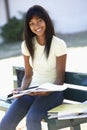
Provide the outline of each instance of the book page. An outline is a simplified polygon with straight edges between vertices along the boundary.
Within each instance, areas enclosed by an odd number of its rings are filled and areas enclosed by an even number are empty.
[[[36,91],[62,91],[66,89],[67,89],[67,85],[63,84],[64,85],[59,85],[51,83],[45,83],[41,85],[36,88]]]
[[[28,94],[32,92],[45,92],[43,91],[47,92],[60,91],[62,91],[66,89],[68,87],[65,85],[58,85],[50,83],[45,83],[39,86],[31,87],[29,89],[21,91],[19,91],[19,93],[14,95],[10,97],[8,97],[8,99],[12,99],[17,98],[26,94]]]
[[[32,92],[33,91],[34,92],[37,87],[38,86],[32,87],[26,90],[20,91],[18,93],[13,95],[14,94],[8,94],[13,96],[8,96],[7,100],[8,98],[8,100],[11,99],[18,98],[26,94],[28,94]]]

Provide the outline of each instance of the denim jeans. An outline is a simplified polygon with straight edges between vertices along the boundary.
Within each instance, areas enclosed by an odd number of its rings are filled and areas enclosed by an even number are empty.
[[[27,130],[41,130],[41,120],[47,115],[47,111],[52,108],[62,103],[63,99],[63,93],[61,92],[54,92],[52,93],[47,96],[33,96],[25,95],[15,100],[14,101],[11,106],[8,110],[3,118],[0,123],[0,130],[15,130],[17,125],[18,125],[18,124],[23,118],[24,117],[26,116],[26,124]]]

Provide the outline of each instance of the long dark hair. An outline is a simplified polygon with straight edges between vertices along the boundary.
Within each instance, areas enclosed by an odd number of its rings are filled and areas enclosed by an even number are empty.
[[[47,59],[48,58],[50,50],[51,43],[53,35],[55,35],[54,28],[51,20],[46,10],[42,7],[38,5],[35,5],[30,8],[29,9],[26,14],[25,18],[25,22],[24,35],[24,39],[26,43],[26,45],[29,51],[32,58],[34,58],[34,46],[32,42],[32,39],[35,35],[31,30],[29,26],[29,23],[33,16],[38,16],[38,17],[43,19],[45,21],[46,27],[45,37],[46,36],[45,38],[46,42],[45,46],[45,50],[44,50],[46,54]]]

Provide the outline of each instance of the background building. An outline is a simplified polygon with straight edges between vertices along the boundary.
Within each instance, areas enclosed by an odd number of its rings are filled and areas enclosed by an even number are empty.
[[[56,32],[65,33],[73,33],[87,30],[87,0],[0,0],[0,26],[4,25],[8,20],[10,18],[14,16],[18,17],[16,18],[21,18],[21,13],[19,12],[26,12],[29,7],[35,4],[37,4],[41,5],[47,9],[50,15],[53,20],[55,26]]]

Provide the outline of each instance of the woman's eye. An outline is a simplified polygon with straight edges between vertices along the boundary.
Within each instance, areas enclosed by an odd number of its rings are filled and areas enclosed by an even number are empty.
[[[29,23],[29,26],[34,26],[34,23]]]
[[[42,19],[39,19],[38,22],[42,22]]]
[[[37,25],[43,22],[43,19],[39,19],[35,22],[31,22],[30,21],[29,26],[33,26],[32,27]]]

